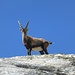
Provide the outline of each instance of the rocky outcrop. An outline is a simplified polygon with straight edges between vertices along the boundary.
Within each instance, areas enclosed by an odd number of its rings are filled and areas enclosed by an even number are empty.
[[[75,55],[71,54],[66,55],[64,54],[53,54],[49,55],[40,55],[26,56],[19,56],[8,58],[0,58],[0,75],[75,75]]]

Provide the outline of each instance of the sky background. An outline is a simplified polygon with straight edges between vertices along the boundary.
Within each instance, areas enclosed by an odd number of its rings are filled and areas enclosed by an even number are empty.
[[[22,24],[24,28],[28,20],[30,20],[29,27],[28,25],[29,30],[28,31],[28,35],[31,36],[41,38],[43,38],[49,41],[51,41],[54,43],[48,47],[48,52],[51,54],[61,53],[68,54],[75,54],[75,0],[0,0],[0,57],[5,57],[22,56],[26,56],[27,54],[26,48],[23,46],[21,38],[21,32],[19,30],[19,26],[17,22],[19,19]],[[36,55],[40,53],[32,51],[32,55]]]

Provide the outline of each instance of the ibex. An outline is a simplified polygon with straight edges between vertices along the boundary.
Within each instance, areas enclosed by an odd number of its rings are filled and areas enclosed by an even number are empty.
[[[19,27],[20,25],[20,30],[22,34],[22,42],[25,47],[26,47],[28,54],[29,55],[31,55],[31,50],[38,51],[39,51],[41,55],[43,55],[45,51],[46,54],[49,54],[47,50],[47,46],[48,48],[49,44],[52,44],[52,42],[49,42],[41,38],[34,38],[30,36],[27,35],[28,28],[29,20],[27,23],[25,28],[23,28],[21,23],[19,22],[21,21],[18,21]]]

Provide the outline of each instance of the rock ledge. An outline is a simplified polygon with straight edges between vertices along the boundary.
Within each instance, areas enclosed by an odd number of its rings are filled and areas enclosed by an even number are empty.
[[[19,56],[8,58],[0,58],[0,75],[75,75],[75,55],[73,54],[67,54],[69,55],[61,54],[51,54],[49,55],[39,55],[25,56]]]

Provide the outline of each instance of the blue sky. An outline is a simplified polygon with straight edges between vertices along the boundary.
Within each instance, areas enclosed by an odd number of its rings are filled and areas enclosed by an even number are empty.
[[[22,56],[27,55],[27,52],[25,47],[23,46],[21,38],[21,32],[19,30],[19,26],[17,22],[19,19],[22,24],[23,24],[23,28],[29,19],[30,20],[29,27],[28,25],[29,30],[28,31],[28,35],[31,36],[40,38],[40,37],[53,42],[53,45],[50,45],[48,48],[48,52],[51,54],[61,53],[68,54],[75,54],[75,0],[0,0],[0,57],[5,57]],[[33,52],[32,50],[32,55],[35,55],[40,53],[38,52]]]

